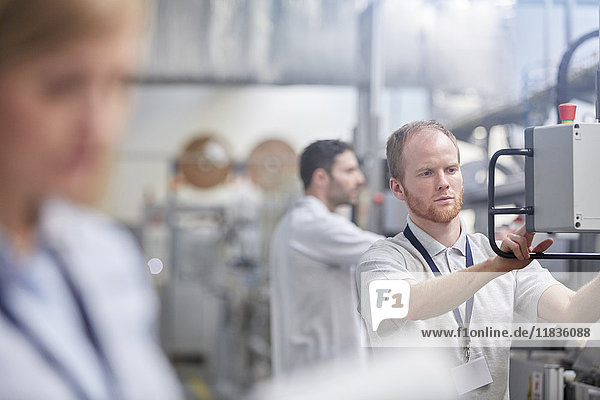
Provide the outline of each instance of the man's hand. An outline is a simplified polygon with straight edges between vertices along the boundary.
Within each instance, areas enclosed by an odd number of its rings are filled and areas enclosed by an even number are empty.
[[[517,260],[500,257],[498,256],[492,259],[495,267],[494,269],[500,272],[507,272],[516,269],[521,269],[528,265],[532,260],[529,254],[531,252],[543,252],[549,248],[553,243],[553,239],[548,238],[539,243],[535,248],[531,249],[531,244],[535,234],[525,230],[525,226],[522,226],[520,229],[513,233],[509,233],[504,239],[500,245],[500,249],[506,252],[512,252],[515,256]]]
[[[471,297],[486,284],[501,275],[512,270],[523,268],[532,261],[529,255],[531,243],[535,234],[526,232],[524,227],[510,234],[502,241],[501,250],[508,252],[513,252],[517,258],[511,259],[498,256],[492,257],[483,262],[457,272],[443,275],[433,278],[420,281],[408,281],[411,286],[410,305],[408,312],[408,318],[412,320],[422,320],[438,316],[454,309]],[[546,239],[534,248],[532,252],[543,252],[553,243],[553,239]]]

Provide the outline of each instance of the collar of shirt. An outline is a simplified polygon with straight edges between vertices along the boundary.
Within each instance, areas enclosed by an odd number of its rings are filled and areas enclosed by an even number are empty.
[[[415,236],[421,243],[432,258],[448,248],[433,238],[419,227],[407,215],[407,223]],[[466,251],[466,228],[464,220],[459,217],[461,225],[461,233],[458,239],[451,248],[457,250],[462,256],[466,256],[465,249]]]
[[[29,251],[21,254],[15,251],[13,242],[10,237],[9,233],[2,227],[0,227],[0,283],[5,284],[9,282],[18,282],[27,283],[28,267],[37,256],[39,247],[39,232],[36,230],[33,248]]]
[[[19,282],[25,286],[29,286],[29,278],[31,268],[38,262],[45,245],[54,244],[61,235],[61,230],[65,232],[65,229],[57,230],[58,227],[68,226],[70,222],[65,211],[67,201],[56,198],[51,198],[45,202],[40,211],[38,220],[34,235],[34,242],[31,250],[23,254],[16,252],[9,234],[4,227],[0,226],[0,283]]]
[[[319,212],[328,213],[330,213],[330,211],[325,205],[322,201],[311,195],[305,195],[299,199],[297,205],[301,206],[305,204]]]

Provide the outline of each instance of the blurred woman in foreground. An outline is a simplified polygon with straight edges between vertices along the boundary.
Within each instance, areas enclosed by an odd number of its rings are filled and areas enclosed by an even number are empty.
[[[142,259],[131,238],[113,222],[81,205],[92,201],[100,194],[110,158],[127,113],[130,77],[135,74],[141,41],[149,18],[144,0],[0,0],[0,399],[179,399],[177,382],[158,346],[153,331],[156,303]]]

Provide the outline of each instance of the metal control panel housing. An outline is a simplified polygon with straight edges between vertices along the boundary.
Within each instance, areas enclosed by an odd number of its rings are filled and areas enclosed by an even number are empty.
[[[525,147],[533,150],[533,157],[525,157],[525,183],[526,205],[533,207],[533,215],[526,215],[526,226],[528,231],[537,232],[600,232],[600,124],[592,123],[574,123],[557,125],[533,127],[525,129]]]

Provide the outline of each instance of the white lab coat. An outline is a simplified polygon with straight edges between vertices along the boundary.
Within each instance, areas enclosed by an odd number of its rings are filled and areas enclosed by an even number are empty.
[[[271,277],[271,325],[272,365],[274,374],[288,373],[316,362],[334,358],[347,353],[359,351],[361,344],[360,318],[357,309],[356,288],[353,268],[362,254],[371,244],[384,237],[361,229],[341,215],[330,212],[322,202],[313,196],[305,196],[282,218],[273,234],[270,257]]]
[[[105,351],[105,355],[116,378],[116,388],[121,398],[129,400],[145,399],[168,400],[181,398],[181,392],[175,375],[159,348],[154,328],[158,303],[150,283],[148,272],[131,236],[109,219],[61,201],[53,201],[44,208],[38,230],[37,243],[44,243],[59,253],[64,266],[82,297],[93,326]],[[90,357],[79,315],[75,311],[72,296],[63,289],[68,288],[58,274],[56,266],[37,245],[30,257],[19,260],[11,251],[5,235],[0,235],[0,286],[11,309],[47,347],[78,381],[90,399],[108,399],[95,356]],[[52,364],[47,361],[21,330],[0,312],[0,399],[43,399],[70,400],[78,397]],[[31,290],[22,282],[30,282]]]

